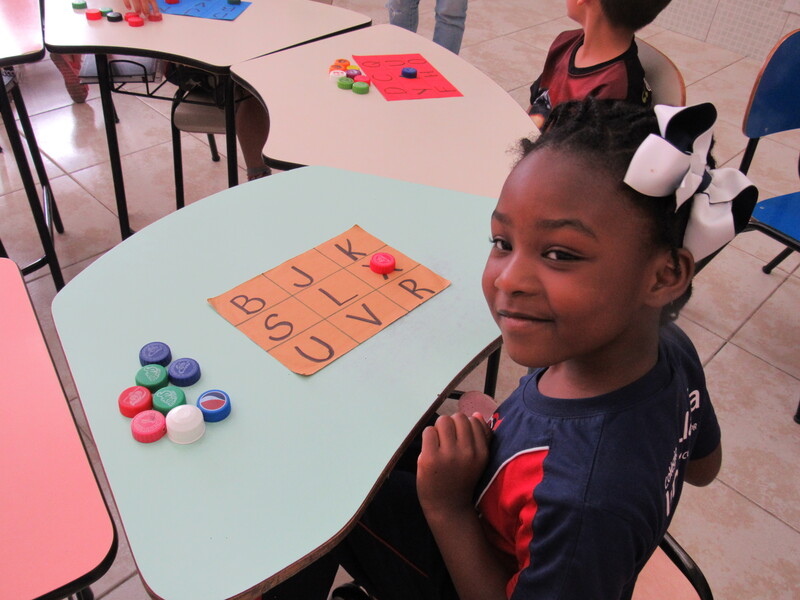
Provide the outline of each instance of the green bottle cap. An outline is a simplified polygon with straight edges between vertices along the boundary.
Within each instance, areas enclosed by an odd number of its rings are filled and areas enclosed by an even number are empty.
[[[172,409],[180,405],[186,404],[186,399],[184,391],[178,387],[174,386],[165,386],[157,391],[153,396],[153,408],[165,415]]]
[[[106,8],[101,8],[99,9],[102,16],[107,16],[109,12],[114,12],[114,9],[109,7],[104,7]]]
[[[337,83],[338,88],[348,90],[352,89],[354,81],[348,77],[340,77]]]
[[[161,365],[155,364],[150,364],[142,367],[137,373],[135,379],[136,384],[147,388],[153,393],[168,384],[168,376],[167,369]]]
[[[354,82],[352,86],[352,91],[358,94],[365,94],[369,93],[369,89],[370,87],[368,83],[362,82]]]
[[[76,0],[72,2],[72,8],[75,9],[86,9],[87,7],[87,2],[84,0]]]

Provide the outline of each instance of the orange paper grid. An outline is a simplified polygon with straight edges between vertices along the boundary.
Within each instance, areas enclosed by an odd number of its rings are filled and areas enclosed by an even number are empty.
[[[255,277],[208,301],[219,314],[293,372],[303,375],[312,375],[449,286],[450,282],[355,225],[344,233]],[[393,254],[397,269],[388,275],[375,274],[369,267],[370,257],[377,251]]]

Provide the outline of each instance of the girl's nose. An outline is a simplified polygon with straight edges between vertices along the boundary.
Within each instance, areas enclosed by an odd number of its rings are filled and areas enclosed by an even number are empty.
[[[539,288],[539,282],[532,264],[530,260],[525,260],[524,257],[518,255],[509,258],[502,266],[495,278],[495,287],[500,291],[509,295],[516,294],[534,294]]]

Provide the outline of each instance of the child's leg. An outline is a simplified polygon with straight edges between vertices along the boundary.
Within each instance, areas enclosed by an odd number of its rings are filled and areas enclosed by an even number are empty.
[[[419,0],[387,0],[386,7],[388,10],[390,24],[401,27],[410,31],[416,32],[418,27],[418,10]]]

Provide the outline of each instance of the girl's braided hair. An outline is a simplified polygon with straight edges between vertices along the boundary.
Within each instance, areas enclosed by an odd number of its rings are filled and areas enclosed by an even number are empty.
[[[537,139],[523,139],[520,143],[523,157],[538,150],[545,148],[582,157],[598,169],[605,170],[613,180],[618,181],[618,188],[652,223],[652,242],[657,247],[668,248],[672,251],[675,268],[681,269],[676,250],[681,247],[690,209],[691,202],[684,203],[679,210],[675,211],[676,200],[674,194],[664,197],[650,197],[636,191],[623,182],[627,169],[636,150],[650,133],[659,134],[658,122],[652,109],[640,107],[628,102],[613,100],[600,100],[590,97],[582,101],[565,102],[555,107]],[[662,324],[676,319],[680,310],[691,296],[691,283],[683,295],[664,308],[661,319]],[[715,167],[713,159],[709,154],[708,164],[711,169]]]

